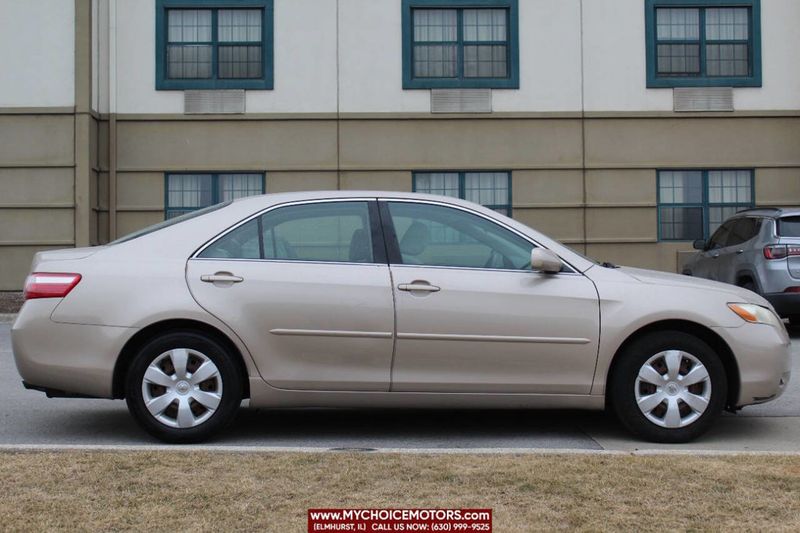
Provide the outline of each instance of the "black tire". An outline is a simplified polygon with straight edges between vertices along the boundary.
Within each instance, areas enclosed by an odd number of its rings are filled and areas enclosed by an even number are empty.
[[[747,279],[740,282],[739,285],[742,288],[749,290],[753,292],[758,293],[757,287],[756,286],[752,280]]]
[[[125,385],[126,401],[130,412],[142,428],[158,439],[168,443],[196,443],[207,439],[230,423],[234,418],[242,400],[244,377],[234,359],[234,355],[216,340],[199,332],[186,331],[165,333],[145,344],[134,357],[126,377]],[[144,375],[151,363],[168,351],[183,348],[198,352],[216,365],[222,389],[219,404],[208,419],[195,426],[186,428],[172,427],[158,420],[146,407],[142,387]]]
[[[661,331],[646,334],[634,340],[620,353],[608,385],[607,395],[610,405],[621,422],[629,431],[646,440],[662,443],[683,443],[693,440],[707,431],[718,417],[725,406],[728,386],[725,369],[718,355],[702,340],[692,335],[678,331]],[[691,354],[705,366],[711,383],[711,394],[705,411],[694,421],[683,427],[669,428],[658,425],[647,418],[636,403],[636,381],[640,370],[652,356],[668,350],[678,350]]]

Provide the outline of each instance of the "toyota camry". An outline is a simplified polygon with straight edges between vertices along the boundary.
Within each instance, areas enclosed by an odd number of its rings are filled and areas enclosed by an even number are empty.
[[[704,433],[721,412],[775,399],[790,380],[789,340],[785,327],[766,300],[743,288],[684,276],[597,263],[517,221],[478,205],[450,198],[406,193],[340,191],[273,194],[236,200],[177,217],[102,246],[37,253],[26,283],[24,304],[12,329],[13,354],[25,387],[56,397],[124,398],[134,418],[147,432],[167,442],[196,442],[210,437],[232,420],[243,399],[262,407],[542,408],[610,409],[638,437],[657,442],[686,442]]]

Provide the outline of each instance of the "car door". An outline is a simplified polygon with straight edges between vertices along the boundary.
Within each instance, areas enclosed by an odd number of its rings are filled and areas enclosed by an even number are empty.
[[[598,295],[592,281],[567,266],[558,274],[546,274],[530,271],[530,254],[533,244],[519,234],[479,214],[451,206],[415,201],[389,200],[380,204],[388,244],[396,307],[396,342],[392,376],[392,391],[589,394],[597,356],[599,329]]]
[[[709,240],[705,249],[701,253],[693,269],[694,276],[715,280],[719,280],[719,260],[721,251],[725,246],[734,221],[727,221],[720,226],[713,234]]]
[[[261,376],[273,386],[286,389],[384,391],[389,389],[393,341],[394,313],[390,276],[375,201],[344,200],[301,203],[276,207],[241,224],[204,248],[187,263],[187,282],[198,303],[233,329],[252,353]]]
[[[761,219],[754,217],[741,217],[736,219],[730,231],[725,248],[721,249],[718,265],[718,280],[727,283],[736,284],[741,273],[745,272],[754,273],[754,259],[763,253],[761,249],[755,250],[749,243],[760,231]]]

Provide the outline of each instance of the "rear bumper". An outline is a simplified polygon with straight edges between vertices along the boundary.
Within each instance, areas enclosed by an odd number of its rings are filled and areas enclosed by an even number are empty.
[[[61,299],[37,299],[26,301],[11,329],[12,349],[16,366],[27,388],[43,391],[52,397],[86,397],[111,398],[114,367],[124,344],[138,330],[131,328],[57,323],[50,320],[50,316]]]
[[[800,293],[770,293],[768,294],[763,294],[763,298],[767,299],[781,317],[787,317],[791,315],[800,315]]]
[[[740,376],[740,385],[738,399],[734,408],[769,401],[778,397],[785,391],[791,376],[791,354],[789,337],[784,328],[779,329],[769,325],[759,324],[746,324],[735,328],[713,328],[733,350]]]

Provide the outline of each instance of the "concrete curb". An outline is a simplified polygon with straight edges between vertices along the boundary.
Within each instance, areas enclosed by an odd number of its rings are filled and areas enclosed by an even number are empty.
[[[698,450],[668,450],[652,449],[630,450],[521,448],[353,448],[289,447],[222,445],[101,445],[1,444],[0,453],[27,452],[58,452],[81,451],[110,452],[175,452],[179,453],[194,452],[225,453],[239,454],[244,453],[355,453],[388,454],[451,455],[496,455],[500,454],[521,455],[594,455],[617,456],[665,456],[669,455],[721,457],[738,456],[800,456],[800,451],[791,451],[787,452],[773,451]]]
[[[17,315],[16,313],[10,314],[12,313],[0,313],[0,323],[13,323],[16,319]]]

